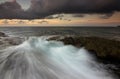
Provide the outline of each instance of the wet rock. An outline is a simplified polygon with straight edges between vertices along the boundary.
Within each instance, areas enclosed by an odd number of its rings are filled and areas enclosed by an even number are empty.
[[[0,41],[0,45],[4,44],[2,43],[4,42]]]
[[[2,39],[12,45],[17,45],[21,44],[24,40],[24,38],[16,37],[7,37]]]
[[[0,37],[6,37],[8,36],[4,33],[0,32]]]
[[[24,42],[25,40],[25,38],[19,37],[0,37],[0,50],[11,46],[18,45]]]
[[[77,47],[82,47],[83,46],[78,39],[74,38],[74,36],[67,35],[69,36],[56,36],[48,39],[48,40],[52,40],[61,41],[65,43],[63,44],[69,45],[73,45]]]
[[[115,60],[114,59],[118,61],[119,63],[120,61],[120,41],[113,40],[97,37],[87,37],[73,36],[64,36],[64,38],[60,39],[59,38],[61,37],[55,37],[50,39],[64,42],[64,44],[68,44],[73,45],[77,47],[84,47],[94,55],[95,55],[100,58],[109,59],[107,60],[111,59]]]

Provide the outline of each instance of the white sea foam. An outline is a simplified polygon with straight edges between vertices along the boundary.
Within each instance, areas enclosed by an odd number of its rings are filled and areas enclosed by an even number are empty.
[[[35,38],[30,38],[22,44],[20,45],[11,47],[0,51],[0,79],[113,79],[104,69],[99,66],[99,64],[94,61],[92,56],[83,48],[77,48],[73,46],[69,45],[65,45],[61,42],[53,41],[47,41],[40,38],[37,38],[33,37]]]

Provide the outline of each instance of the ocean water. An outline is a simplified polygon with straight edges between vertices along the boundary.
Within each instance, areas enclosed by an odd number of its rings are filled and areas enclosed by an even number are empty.
[[[48,41],[44,39],[41,38],[43,37],[30,37],[30,38],[21,44],[16,46],[12,46],[3,50],[0,50],[0,79],[118,79],[112,74],[110,74],[110,72],[104,68],[104,65],[96,62],[93,56],[89,54],[89,53],[86,49],[82,48],[77,48],[71,45],[65,45],[61,42],[55,41]]]
[[[22,37],[27,36],[34,36],[49,35],[73,35],[88,36],[97,36],[101,37],[112,38],[119,39],[120,37],[120,28],[114,27],[0,27],[0,32],[3,32],[11,36],[24,36]]]
[[[107,67],[106,64],[101,63],[97,62],[94,56],[90,55],[90,54],[86,49],[82,48],[77,48],[71,45],[65,45],[61,42],[55,41],[48,41],[45,39],[49,38],[44,35],[71,35],[90,36],[104,37],[107,38],[115,39],[119,40],[120,38],[120,28],[112,27],[64,27],[0,27],[0,32],[6,33],[7,35],[12,36],[29,37],[29,38],[25,40],[22,44],[3,49],[4,50],[0,50],[0,79],[119,79],[116,75],[111,72],[111,70],[106,68]],[[111,67],[115,65],[111,64],[110,64]],[[40,36],[38,37],[31,37],[33,36]]]

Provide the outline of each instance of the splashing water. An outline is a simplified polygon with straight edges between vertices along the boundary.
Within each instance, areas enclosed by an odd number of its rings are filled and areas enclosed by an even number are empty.
[[[40,38],[37,38],[33,37],[35,38],[30,38],[22,44],[20,45],[11,47],[0,51],[0,79],[114,79],[102,68],[98,66],[100,65],[93,60],[93,59],[84,48],[80,48],[80,49],[70,45],[65,45],[61,42],[53,41],[47,41]]]

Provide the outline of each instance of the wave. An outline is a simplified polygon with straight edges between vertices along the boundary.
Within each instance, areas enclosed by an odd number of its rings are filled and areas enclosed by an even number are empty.
[[[102,67],[102,65],[96,62],[95,63],[94,57],[92,57],[86,49],[82,48],[77,48],[71,45],[65,45],[61,42],[55,41],[48,41],[45,39],[40,38],[36,37],[32,37],[30,38],[21,44],[17,46],[13,46],[0,51],[0,79],[113,79],[111,75]]]

